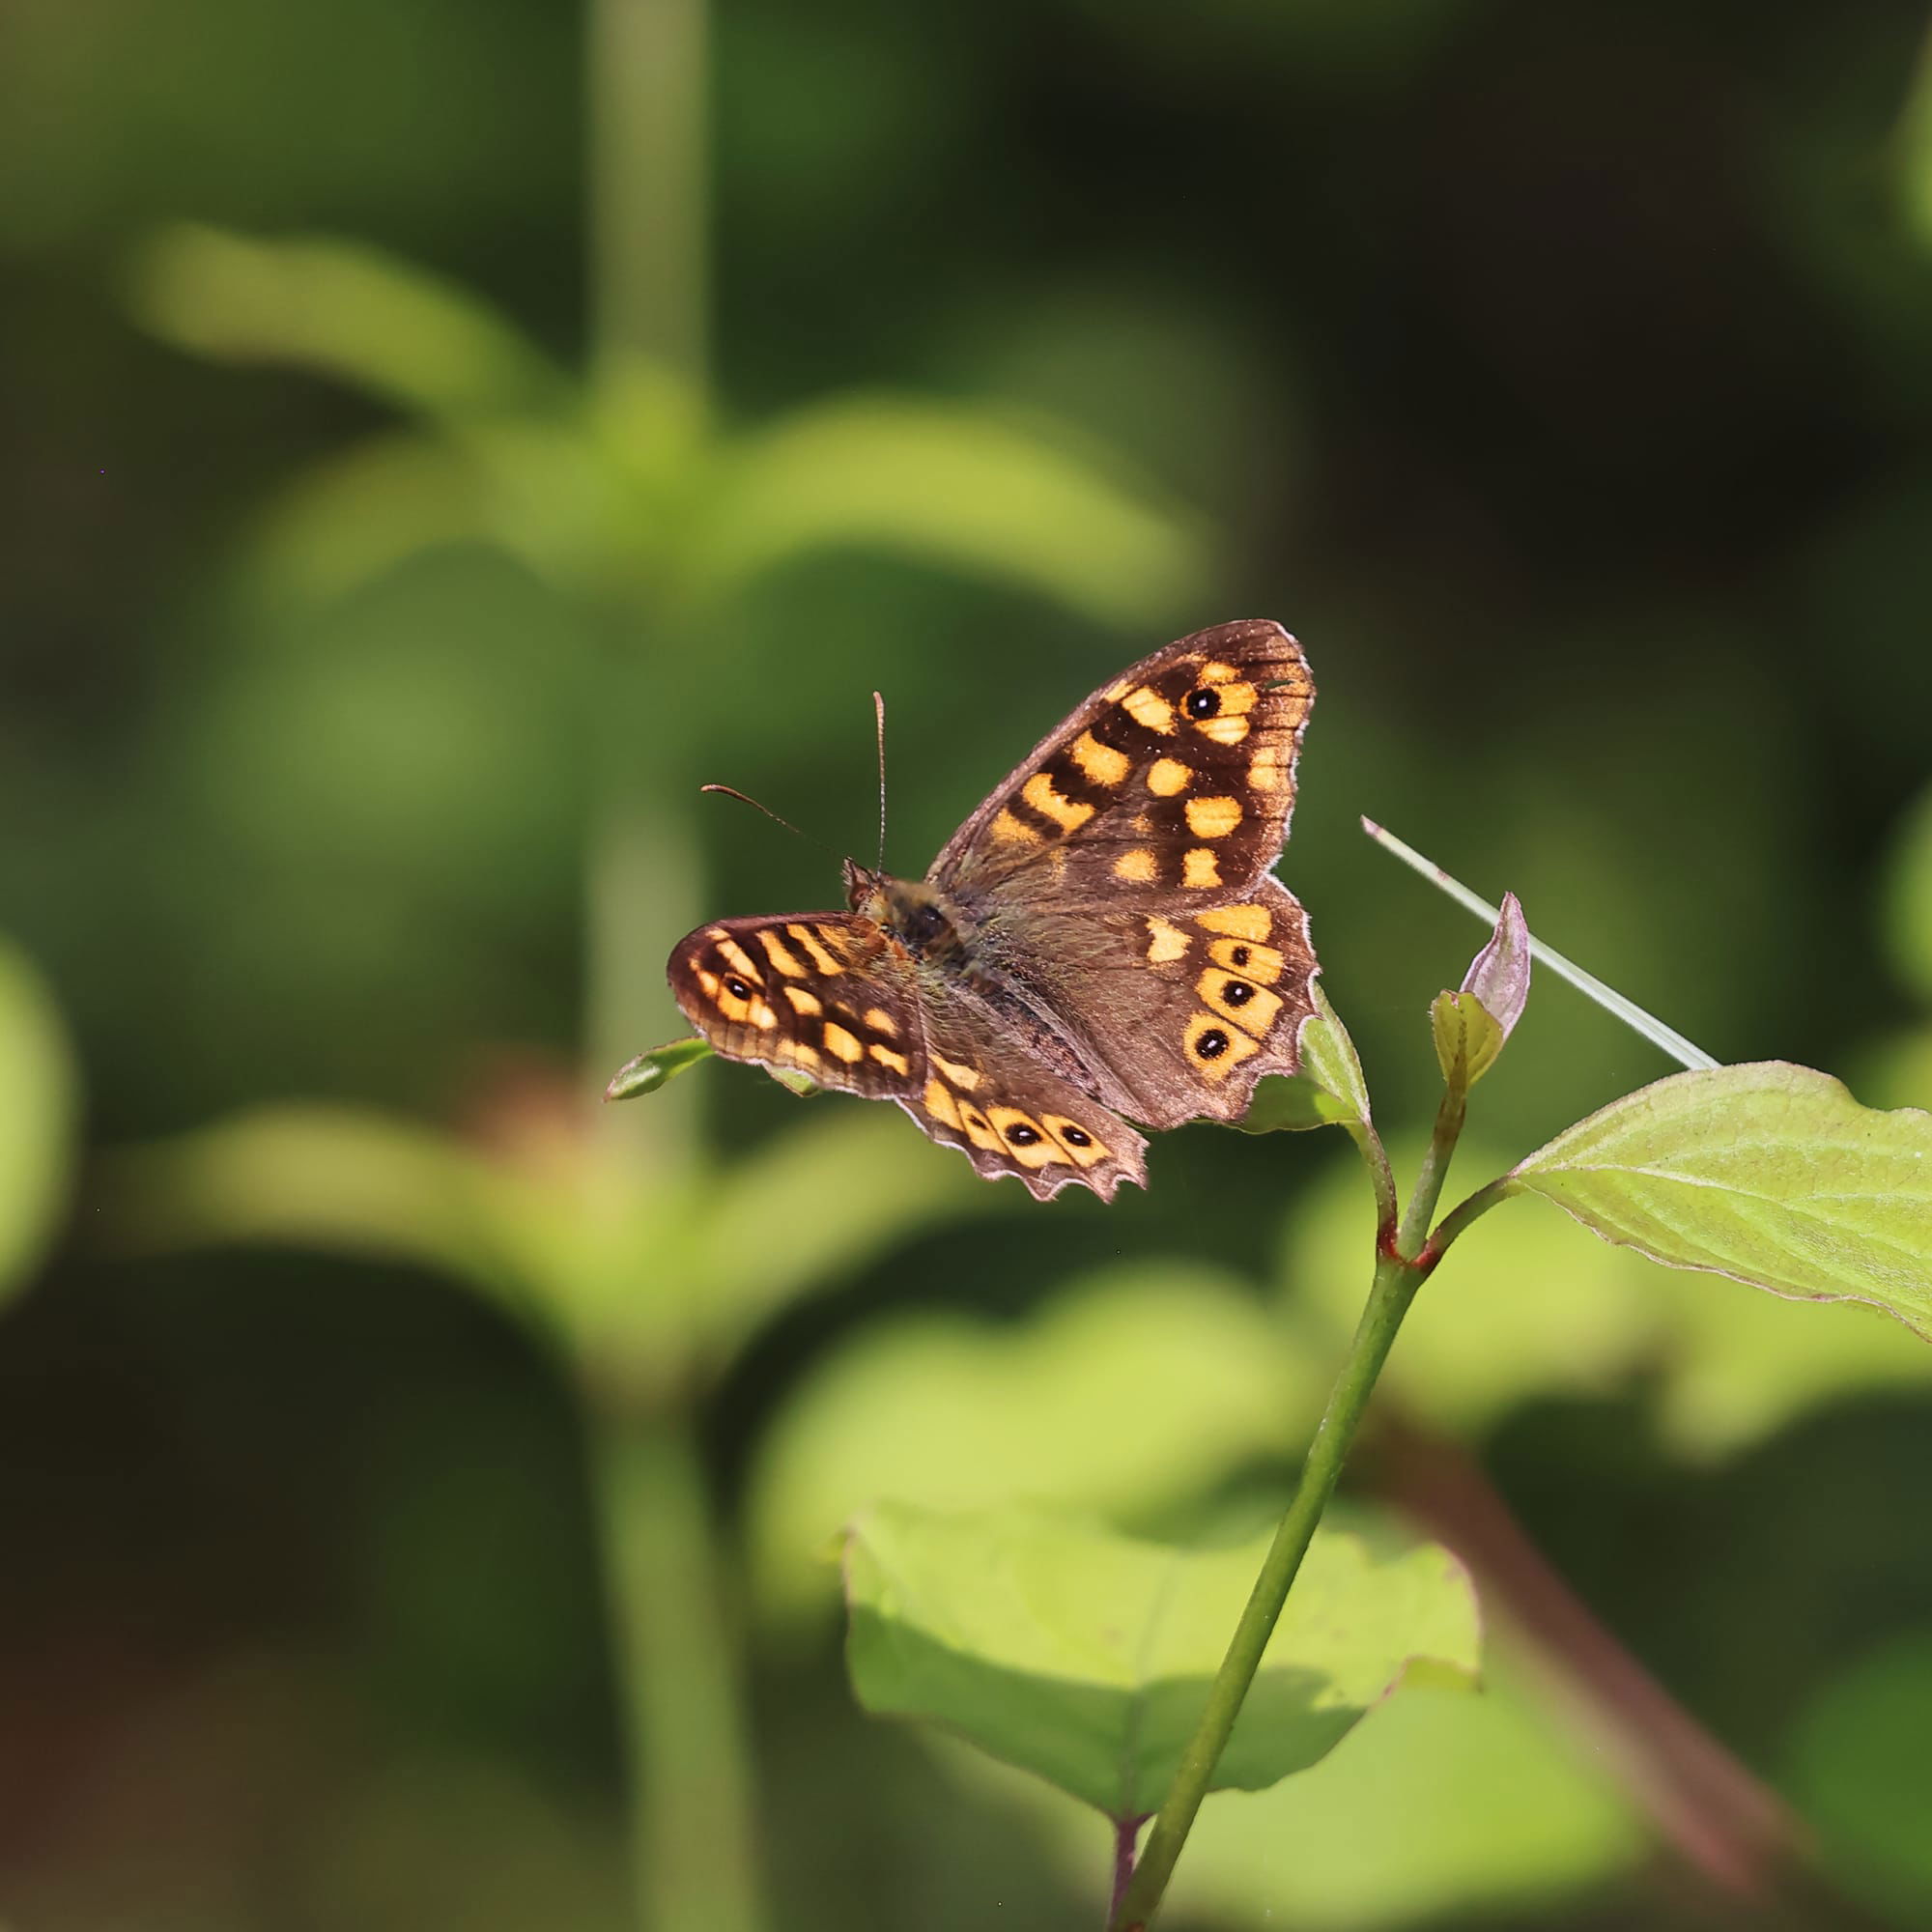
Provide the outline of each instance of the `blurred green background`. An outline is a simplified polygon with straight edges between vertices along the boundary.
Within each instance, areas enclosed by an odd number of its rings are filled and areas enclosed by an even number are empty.
[[[1424,1010],[1482,934],[1359,835],[1370,811],[1723,1059],[1801,1059],[1885,1106],[1932,1098],[1932,128],[1919,8],[1316,0],[936,9],[768,0],[12,0],[0,18],[0,1924],[17,1928],[1043,1928],[1098,1921],[1108,1846],[1093,1819],[938,1742],[862,1720],[842,1688],[828,1539],[866,1501],[1049,1498],[1176,1536],[1249,1525],[1281,1492],[1367,1279],[1368,1200],[1341,1137],[1175,1133],[1115,1208],[984,1187],[891,1110],[792,1098],[750,1070],[712,1065],[620,1113],[596,1104],[619,1060],[680,1030],[661,957],[698,918],[837,902],[836,859],[694,787],[747,786],[838,851],[871,849],[871,689],[890,701],[894,866],[912,873],[1040,730],[1125,662],[1186,629],[1265,613],[1303,639],[1321,685],[1287,861],[1388,1130],[1422,1127],[1436,1085]],[[1350,1492],[1469,1552],[1491,1603],[1491,1691],[1405,1693],[1303,1777],[1208,1806],[1173,1900],[1176,1929],[1932,1923],[1932,1350],[1878,1319],[1649,1268],[1527,1203],[1484,1223],[1422,1297]],[[1546,979],[1458,1158],[1470,1182],[1663,1065],[1651,1049]],[[1793,1884],[1779,1849],[1804,1840],[1825,1879]]]

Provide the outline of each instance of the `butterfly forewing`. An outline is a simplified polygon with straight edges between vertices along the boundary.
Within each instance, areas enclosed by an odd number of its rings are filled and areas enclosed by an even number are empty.
[[[818,1085],[897,1102],[933,1140],[961,1149],[983,1176],[1016,1175],[1041,1200],[1073,1183],[1110,1199],[1123,1179],[1145,1185],[1144,1139],[1085,1093],[1020,1053],[972,994],[915,963],[872,920],[850,914],[817,913],[776,918],[719,921],[691,934],[672,954],[668,977],[681,1009],[699,1033],[724,1056],[803,1074]]]
[[[1207,905],[1240,895],[1264,875],[1279,854],[1293,798],[1295,756],[1315,689],[1298,644],[1279,624],[1252,619],[1201,632],[1151,654],[1091,697],[1037,747],[950,841],[928,877],[969,908],[997,912],[1017,901],[1030,910],[1178,903]]]

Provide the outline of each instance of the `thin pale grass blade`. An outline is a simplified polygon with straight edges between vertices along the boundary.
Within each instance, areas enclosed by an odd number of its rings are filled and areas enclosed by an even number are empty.
[[[1635,1004],[1532,935],[1529,945],[1533,956],[1692,1071],[1717,1068],[1720,1063]],[[1493,925],[1500,917],[1499,910],[1378,823],[1364,816],[1361,821],[1366,834],[1469,911]]]

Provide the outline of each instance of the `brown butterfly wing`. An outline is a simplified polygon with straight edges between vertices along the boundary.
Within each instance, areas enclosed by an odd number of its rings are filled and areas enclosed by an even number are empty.
[[[1076,1035],[1099,1091],[1135,1121],[1159,1131],[1192,1118],[1239,1119],[1261,1076],[1296,1070],[1300,1029],[1313,1009],[1312,984],[1317,969],[1304,912],[1293,895],[1268,877],[1236,902],[1197,911],[1177,904],[1164,911],[1099,912],[1087,926],[1079,944],[1060,948],[1060,966],[1044,966],[1048,997],[1069,1032]]]
[[[916,964],[873,921],[852,914],[817,913],[715,922],[681,941],[669,959],[669,983],[687,1018],[722,1056],[804,1074],[821,1086],[897,1102],[937,1143],[960,1148],[982,1176],[1015,1175],[1040,1200],[1070,1184],[1084,1185],[1109,1201],[1123,1179],[1145,1186],[1144,1139],[1087,1094],[1044,1065],[969,991]]]
[[[1279,856],[1293,798],[1295,758],[1315,688],[1297,641],[1271,620],[1247,620],[1208,629],[1161,648],[1128,669],[1069,715],[994,791],[946,846],[927,877],[970,915],[994,920],[1018,905],[1031,923],[1049,911],[1223,904],[1250,893]]]

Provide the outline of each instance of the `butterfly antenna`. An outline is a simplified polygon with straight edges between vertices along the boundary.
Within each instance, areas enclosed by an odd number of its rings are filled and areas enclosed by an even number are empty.
[[[872,694],[875,712],[878,768],[880,815],[877,870],[883,872],[886,848],[887,815],[886,757],[885,753],[885,708],[882,695],[876,691]]]
[[[780,814],[749,795],[731,786],[720,783],[706,783],[697,787],[701,793],[715,793],[729,796],[753,808],[787,830],[812,842],[808,835]]]

